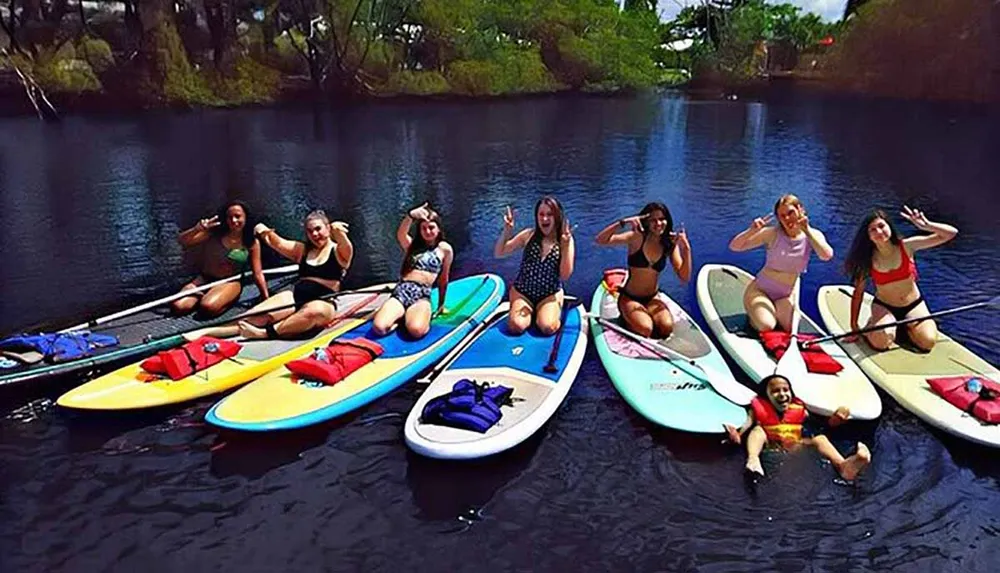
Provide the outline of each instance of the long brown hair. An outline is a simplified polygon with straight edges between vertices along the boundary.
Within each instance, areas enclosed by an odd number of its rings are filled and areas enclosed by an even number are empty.
[[[437,238],[434,244],[428,244],[424,239],[420,227],[426,221],[422,220],[417,222],[416,236],[411,238],[411,243],[403,259],[400,274],[403,275],[413,269],[413,259],[418,254],[436,248],[445,238],[444,230],[441,224],[440,215],[434,210],[428,209],[429,215],[426,222],[433,222],[437,224],[438,228],[438,233]]]
[[[851,246],[845,259],[844,270],[851,280],[855,282],[870,277],[875,246],[869,236],[868,229],[872,222],[880,219],[886,222],[890,230],[890,243],[901,247],[902,237],[889,218],[886,212],[880,209],[875,209],[866,216],[857,230]]]
[[[780,230],[787,235],[788,233],[780,221],[780,217],[778,212],[779,208],[786,205],[790,205],[799,208],[803,216],[807,214],[806,210],[800,199],[795,194],[785,194],[776,201],[773,211],[776,219],[778,219],[777,223]]]
[[[554,213],[553,229],[557,240],[562,231],[564,219],[563,209],[559,201],[553,196],[546,195],[537,201],[534,211],[534,231],[530,241],[540,243],[543,238],[543,234],[538,223],[538,214],[542,205],[547,205]]]

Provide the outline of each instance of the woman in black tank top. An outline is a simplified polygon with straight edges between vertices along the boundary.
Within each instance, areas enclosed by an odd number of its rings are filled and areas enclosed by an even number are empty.
[[[323,211],[317,209],[307,216],[304,222],[307,242],[287,240],[262,223],[255,226],[254,233],[259,239],[284,257],[299,264],[299,277],[294,287],[277,293],[264,302],[251,309],[250,314],[273,308],[279,309],[265,314],[256,314],[238,322],[236,326],[227,326],[194,333],[187,338],[207,335],[221,337],[240,335],[246,338],[286,338],[323,329],[336,317],[335,303],[321,298],[340,291],[342,280],[353,259],[353,246],[348,236],[348,225],[342,222],[331,222]]]

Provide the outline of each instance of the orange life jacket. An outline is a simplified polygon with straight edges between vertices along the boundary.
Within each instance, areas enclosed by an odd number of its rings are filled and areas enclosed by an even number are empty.
[[[779,442],[786,447],[796,444],[802,439],[802,426],[807,416],[807,411],[803,402],[797,398],[793,399],[786,409],[783,415],[779,417],[777,411],[768,399],[756,396],[751,403],[755,419],[764,430],[769,441]]]

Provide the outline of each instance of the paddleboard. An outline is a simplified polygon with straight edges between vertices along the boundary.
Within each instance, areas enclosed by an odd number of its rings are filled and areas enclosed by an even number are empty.
[[[753,278],[749,273],[733,265],[707,264],[699,270],[696,287],[698,304],[708,326],[723,348],[755,383],[775,372],[777,361],[766,351],[757,334],[749,324],[742,302],[744,290]],[[836,343],[829,341],[818,345],[844,368],[836,374],[806,373],[800,379],[790,380],[793,391],[813,413],[829,416],[841,405],[850,409],[852,419],[869,420],[877,418],[882,412],[881,401],[875,388],[858,366]],[[827,334],[805,313],[800,311],[799,333],[820,336]]]
[[[175,294],[64,329],[58,332],[76,332],[88,330],[93,332],[118,337],[118,346],[94,349],[89,356],[70,361],[55,363],[44,361],[31,363],[3,362],[8,367],[0,367],[0,386],[29,383],[135,360],[178,345],[185,342],[179,333],[195,329],[200,325],[234,317],[245,312],[257,303],[261,295],[248,272],[207,284],[191,291],[203,292],[214,286],[238,280],[245,282],[238,301],[222,314],[211,318],[203,318],[194,313],[178,316],[171,315],[168,304],[180,297]],[[298,264],[264,270],[269,291],[273,293],[295,282]]]
[[[671,360],[596,322],[592,326],[597,352],[614,386],[628,404],[646,419],[659,425],[683,431],[701,433],[724,433],[723,423],[739,427],[748,417],[745,408],[724,398],[688,364],[678,365],[679,360]],[[666,304],[674,319],[674,331],[669,338],[655,342],[716,371],[723,378],[720,382],[739,386],[742,391],[747,391],[733,376],[722,355],[703,331],[679,305],[661,291],[657,296]],[[617,292],[610,292],[607,278],[599,284],[592,298],[591,314],[623,326],[617,304]],[[628,271],[620,270],[622,285]]]
[[[871,379],[905,408],[927,423],[950,434],[984,445],[1000,447],[1000,425],[987,425],[948,402],[933,391],[927,382],[927,378],[951,376],[984,376],[1000,382],[999,370],[939,330],[937,343],[929,353],[921,353],[896,345],[885,351],[876,351],[861,339],[851,343],[838,338],[837,342]],[[854,288],[847,285],[829,285],[819,288],[818,303],[820,315],[827,329],[833,334],[841,334],[850,331],[850,303]],[[868,323],[873,296],[866,292],[859,316],[859,324],[864,325]]]
[[[543,370],[548,363],[556,335],[543,336],[533,328],[520,335],[511,334],[506,326],[510,303],[504,302],[491,317],[486,328],[456,356],[428,386],[409,413],[403,430],[407,446],[423,456],[442,459],[468,459],[489,456],[516,446],[537,432],[553,415],[565,399],[579,371],[587,347],[587,326],[579,305],[564,310],[564,321],[553,373]],[[441,425],[422,423],[421,414],[430,399],[449,393],[456,382],[463,379],[513,388],[512,405],[502,405],[500,420],[484,433]]]
[[[178,380],[145,371],[139,361],[111,372],[64,394],[58,399],[57,404],[66,408],[86,410],[131,410],[157,407],[180,403],[227,391],[244,384],[288,362],[308,353],[315,347],[328,345],[332,339],[364,323],[387,298],[393,284],[368,287],[364,293],[345,293],[336,299],[337,306],[343,314],[315,337],[295,340],[238,340],[241,347],[237,355],[184,378]]]
[[[215,404],[205,416],[208,422],[219,427],[244,431],[270,431],[300,428],[330,420],[364,406],[396,389],[439,360],[461,341],[498,306],[505,287],[503,280],[493,273],[468,277],[450,282],[447,291],[447,315],[435,317],[427,334],[419,340],[413,340],[398,328],[385,336],[376,336],[369,321],[345,334],[345,338],[364,337],[378,342],[384,349],[383,354],[332,386],[314,381],[297,379],[284,366],[268,373]],[[431,294],[432,305],[436,311],[438,296],[436,287]]]

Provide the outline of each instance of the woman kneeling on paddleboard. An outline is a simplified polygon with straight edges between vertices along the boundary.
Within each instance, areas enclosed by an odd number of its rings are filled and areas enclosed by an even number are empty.
[[[269,296],[262,268],[260,243],[253,235],[249,222],[250,210],[246,203],[239,201],[230,201],[215,216],[201,220],[194,226],[180,233],[177,240],[185,250],[202,244],[203,252],[199,276],[182,287],[181,291],[198,287],[205,284],[234,276],[246,270],[248,263],[253,272],[254,279],[263,300]],[[243,285],[242,280],[235,280],[214,287],[205,292],[177,299],[170,305],[174,314],[185,314],[197,308],[205,316],[215,316],[222,313],[239,298]]]
[[[664,301],[658,298],[660,272],[665,268],[668,257],[677,276],[684,282],[690,281],[692,267],[692,257],[691,248],[684,230],[674,233],[672,217],[667,207],[663,203],[651,202],[644,207],[638,215],[621,219],[605,228],[595,237],[598,245],[625,245],[629,248],[627,262],[629,272],[627,282],[620,288],[617,301],[619,312],[629,330],[645,337],[668,338],[674,330],[673,318]],[[631,229],[615,234],[615,229],[626,227]]]
[[[823,233],[810,225],[805,208],[795,195],[788,194],[781,197],[775,204],[774,212],[780,224],[773,226],[767,226],[772,219],[770,214],[761,218],[754,219],[749,228],[735,236],[728,247],[735,252],[748,251],[766,244],[766,263],[745,289],[743,301],[751,326],[759,332],[775,330],[779,326],[786,331],[790,331],[794,302],[793,297],[800,275],[806,271],[811,251],[815,250],[818,257],[824,261],[832,260],[834,253]]]
[[[546,195],[535,204],[535,228],[526,228],[512,237],[514,226],[514,215],[512,209],[508,206],[504,215],[504,227],[495,245],[494,254],[496,258],[504,258],[518,249],[524,248],[519,271],[509,290],[510,308],[507,325],[512,333],[521,334],[531,326],[533,314],[538,331],[547,336],[556,333],[561,325],[561,311],[564,301],[563,282],[569,279],[574,269],[575,245],[571,229],[558,200]]]
[[[855,286],[851,306],[851,329],[857,331],[860,311],[868,278],[875,284],[875,296],[868,327],[929,315],[929,310],[916,284],[918,275],[913,255],[916,251],[935,247],[953,239],[959,233],[955,227],[941,223],[930,222],[922,212],[904,205],[901,215],[918,229],[932,234],[902,238],[884,211],[875,210],[864,219],[856,234],[844,265]],[[933,348],[937,337],[936,323],[932,319],[906,324],[910,341],[921,349],[929,351]],[[896,339],[896,329],[892,327],[863,334],[865,339],[875,350],[887,350]]]
[[[789,381],[783,376],[775,374],[762,379],[761,384],[766,393],[766,397],[757,396],[752,401],[746,422],[739,428],[724,423],[725,429],[731,442],[739,445],[742,441],[742,435],[749,427],[754,427],[747,436],[747,471],[763,476],[764,471],[760,461],[760,454],[765,446],[770,445],[792,451],[804,446],[813,447],[831,463],[843,479],[851,481],[870,464],[871,454],[866,445],[858,441],[856,453],[845,459],[825,435],[803,436],[804,425],[809,415],[803,403],[793,395]],[[847,407],[839,407],[826,423],[832,427],[839,425],[851,416]]]
[[[426,335],[430,328],[430,322],[435,315],[448,313],[445,305],[447,285],[450,279],[450,270],[453,258],[453,248],[445,240],[438,213],[428,208],[426,202],[404,216],[396,232],[397,242],[405,253],[399,280],[390,297],[378,310],[373,319],[373,329],[378,336],[388,334],[402,318],[406,331],[412,337],[418,339]],[[432,317],[430,296],[435,280],[439,289],[438,310]],[[415,237],[411,237],[410,231],[413,220],[418,221],[418,231]]]

